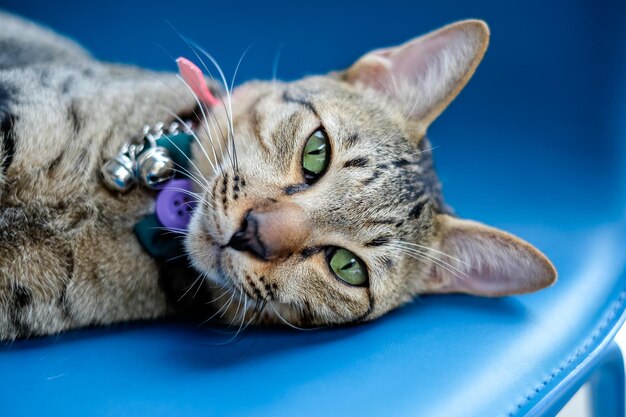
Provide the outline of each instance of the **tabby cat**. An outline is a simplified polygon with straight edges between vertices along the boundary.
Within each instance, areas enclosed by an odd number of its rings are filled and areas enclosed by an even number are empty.
[[[372,320],[422,294],[459,292],[487,296],[499,296],[535,291],[554,283],[557,274],[550,262],[531,245],[505,232],[454,216],[444,202],[425,131],[470,79],[487,48],[490,33],[484,21],[470,20],[455,23],[396,47],[371,51],[346,70],[289,82],[247,82],[230,93],[211,79],[206,81],[221,103],[211,109],[199,105],[191,90],[176,75],[99,62],[71,41],[13,16],[0,13],[0,340],[56,333],[76,327],[158,317],[178,311],[189,311],[231,322],[240,327],[255,323],[284,323],[301,328]],[[153,259],[139,245],[132,226],[154,210],[154,192],[139,186],[127,194],[115,193],[103,186],[99,168],[144,126],[181,117],[198,122],[192,157],[198,202],[187,230],[181,231],[187,256],[166,262]]]

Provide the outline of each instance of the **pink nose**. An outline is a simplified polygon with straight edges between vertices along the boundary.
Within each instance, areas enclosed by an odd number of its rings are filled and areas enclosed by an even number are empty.
[[[295,204],[282,202],[270,202],[249,210],[244,217],[241,227],[231,238],[227,245],[237,250],[247,252],[262,260],[270,260],[290,255],[303,249],[303,246],[310,234],[311,230],[309,222],[301,208]]]

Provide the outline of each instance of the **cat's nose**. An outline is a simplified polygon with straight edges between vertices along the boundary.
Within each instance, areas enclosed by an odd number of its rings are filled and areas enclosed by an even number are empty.
[[[290,203],[273,202],[268,204],[264,204],[247,212],[238,231],[234,233],[227,245],[239,251],[247,252],[262,260],[270,260],[286,256],[303,249],[303,244],[309,236],[311,231],[310,225],[302,209],[297,205]]]
[[[236,250],[248,252],[261,259],[265,259],[267,255],[264,244],[261,242],[258,231],[258,221],[256,216],[252,211],[248,211],[239,230],[232,236],[228,244],[231,247]]]

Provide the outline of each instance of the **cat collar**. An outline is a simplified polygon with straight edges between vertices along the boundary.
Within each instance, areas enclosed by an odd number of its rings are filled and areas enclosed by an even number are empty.
[[[114,192],[125,193],[137,185],[146,187],[156,191],[155,211],[135,224],[134,231],[139,242],[152,257],[166,260],[174,258],[184,253],[182,242],[178,235],[186,230],[196,203],[192,187],[193,183],[188,174],[191,162],[191,146],[194,139],[193,125],[190,121],[180,124],[175,122],[166,127],[161,123],[151,127],[145,126],[141,134],[123,145],[115,157],[105,162],[101,169],[101,178],[105,186]],[[215,105],[217,101],[208,88],[199,68],[184,58],[179,58],[177,62],[181,77],[201,102],[209,106]]]

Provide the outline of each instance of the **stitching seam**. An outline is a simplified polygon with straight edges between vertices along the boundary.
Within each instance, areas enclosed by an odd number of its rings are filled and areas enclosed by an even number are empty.
[[[604,331],[607,326],[615,317],[618,311],[622,306],[626,297],[626,290],[622,290],[618,298],[613,303],[613,305],[608,312],[606,317],[587,340],[572,354],[565,360],[537,385],[530,394],[526,395],[506,416],[513,417],[538,394],[551,382],[566,369],[570,367],[581,355],[587,352],[594,342]]]

